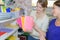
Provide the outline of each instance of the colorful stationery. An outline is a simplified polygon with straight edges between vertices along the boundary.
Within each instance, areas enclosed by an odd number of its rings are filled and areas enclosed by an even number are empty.
[[[4,6],[2,6],[2,12],[6,13],[6,7]]]
[[[22,25],[22,29],[25,30],[24,24],[25,20],[25,17],[23,15],[21,18]]]
[[[7,32],[0,32],[0,36],[1,36]]]
[[[4,13],[11,12],[11,8],[8,8],[4,6],[1,6],[0,8],[0,12]]]
[[[31,31],[33,27],[34,23],[33,18],[30,16],[23,16],[17,19],[20,19],[16,21],[18,22],[16,23],[20,26],[19,27],[23,29],[23,31],[27,32],[25,31]],[[20,20],[20,21],[19,22],[19,20]]]
[[[20,28],[22,28],[22,25],[21,18],[19,18],[16,20],[18,25],[19,25]]]
[[[32,30],[33,24],[34,24],[33,19],[31,16],[25,16],[25,21],[24,25],[26,32],[28,29],[28,31]]]
[[[6,12],[11,12],[11,8],[6,8]]]
[[[9,32],[13,31],[13,29],[7,28],[3,27],[5,28],[0,28],[0,32],[5,32],[9,33]]]

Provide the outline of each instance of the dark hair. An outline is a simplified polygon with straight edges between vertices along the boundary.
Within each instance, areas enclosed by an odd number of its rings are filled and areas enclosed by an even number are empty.
[[[46,8],[48,3],[47,0],[38,0],[37,3],[41,3],[42,7]]]
[[[60,7],[60,0],[58,0],[55,2],[54,3],[56,6]]]

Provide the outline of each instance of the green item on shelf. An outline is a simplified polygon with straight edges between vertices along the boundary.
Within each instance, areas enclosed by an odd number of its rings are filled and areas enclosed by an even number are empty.
[[[29,33],[28,32],[24,32],[23,35],[27,35],[28,37]]]

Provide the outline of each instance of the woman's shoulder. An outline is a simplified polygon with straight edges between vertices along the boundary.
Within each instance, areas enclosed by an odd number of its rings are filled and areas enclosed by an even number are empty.
[[[52,22],[56,20],[57,19],[53,19],[49,22]]]
[[[53,20],[50,20],[49,24],[53,24],[54,23],[56,19],[51,19]]]

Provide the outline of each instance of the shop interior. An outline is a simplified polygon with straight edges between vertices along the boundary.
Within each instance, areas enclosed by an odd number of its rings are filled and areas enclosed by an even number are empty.
[[[30,15],[30,13],[34,13],[32,12],[36,11],[36,6],[37,0],[25,0],[27,1],[23,0],[0,0],[0,40],[28,40],[28,37],[29,33],[28,32],[24,32],[19,26],[16,21],[17,19],[18,18],[22,16],[20,15]],[[51,13],[53,2],[56,0],[48,0],[48,8],[46,10],[47,14],[45,15],[48,15],[51,21],[52,18],[54,18]]]

